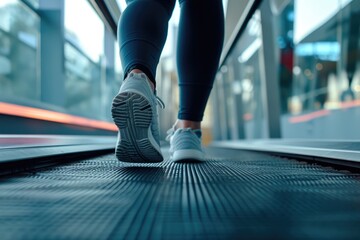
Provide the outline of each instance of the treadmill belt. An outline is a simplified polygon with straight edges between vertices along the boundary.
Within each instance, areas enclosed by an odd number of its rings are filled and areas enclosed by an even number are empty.
[[[0,239],[220,239],[248,238],[284,239],[360,239],[360,181],[359,174],[259,153],[236,150],[214,149],[208,148],[209,160],[203,163],[172,163],[166,160],[158,164],[132,164],[118,162],[112,154],[51,168],[0,178]]]

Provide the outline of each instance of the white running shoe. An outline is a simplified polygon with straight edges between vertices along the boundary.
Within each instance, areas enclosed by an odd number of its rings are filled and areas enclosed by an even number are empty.
[[[168,135],[166,139],[170,142],[170,159],[176,162],[196,160],[201,161],[205,160],[205,154],[202,148],[201,143],[201,129],[195,130],[190,129],[192,128],[180,128],[175,130],[174,127],[168,131]]]
[[[121,161],[125,162],[142,163],[148,163],[161,162],[163,158],[160,147],[159,122],[158,124],[157,104],[159,103],[162,108],[164,108],[163,102],[156,96],[151,87],[147,77],[144,73],[130,73],[123,83],[118,94],[114,99],[112,105],[112,116],[115,123],[119,129],[119,135],[115,153],[117,158]]]

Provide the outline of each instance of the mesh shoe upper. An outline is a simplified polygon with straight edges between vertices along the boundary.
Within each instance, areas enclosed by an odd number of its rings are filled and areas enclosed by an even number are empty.
[[[168,135],[166,139],[170,142],[170,154],[173,161],[176,161],[188,159],[204,160],[205,156],[204,152],[201,145],[201,130],[193,130],[190,128],[183,128],[175,129],[173,128],[168,131]]]

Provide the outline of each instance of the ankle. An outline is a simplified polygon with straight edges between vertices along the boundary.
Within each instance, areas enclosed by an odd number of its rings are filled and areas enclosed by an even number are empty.
[[[142,73],[146,75],[144,72],[139,69],[134,69],[129,72],[130,73]],[[150,84],[152,90],[155,91],[155,87],[153,82],[147,77],[147,80]]]
[[[201,129],[201,122],[193,121],[188,120],[178,119],[174,125],[175,129],[182,128],[190,128],[194,130]]]

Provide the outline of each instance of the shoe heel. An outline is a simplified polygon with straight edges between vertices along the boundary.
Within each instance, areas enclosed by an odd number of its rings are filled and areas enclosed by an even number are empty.
[[[127,128],[129,125],[129,123],[134,123],[135,127],[142,128],[148,128],[151,122],[152,114],[151,106],[149,102],[144,97],[139,94],[130,92],[121,93],[114,99],[112,107],[112,114],[115,124],[121,129]]]
[[[112,115],[115,123],[119,129],[121,138],[116,149],[116,156],[120,161],[129,162],[159,162],[163,160],[161,155],[149,141],[149,129],[152,119],[152,109],[149,101],[145,97],[140,94],[132,92],[123,92],[116,96],[113,102],[112,109]]]

